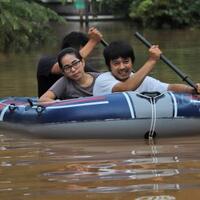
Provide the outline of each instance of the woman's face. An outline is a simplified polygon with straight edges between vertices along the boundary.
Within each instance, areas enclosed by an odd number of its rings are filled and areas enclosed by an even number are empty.
[[[85,63],[83,59],[81,60],[77,58],[74,54],[67,54],[64,56],[63,57],[61,61],[62,63],[64,76],[73,80],[75,80],[75,81],[80,79],[84,73],[84,71]]]

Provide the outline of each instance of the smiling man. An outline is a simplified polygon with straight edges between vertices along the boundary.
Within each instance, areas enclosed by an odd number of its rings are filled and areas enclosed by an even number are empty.
[[[133,49],[130,45],[125,42],[121,41],[116,41],[109,44],[104,50],[104,54],[105,62],[108,67],[109,71],[102,74],[96,79],[95,84],[93,90],[93,95],[103,95],[115,92],[131,91],[135,91],[140,93],[143,92],[154,92],[156,91],[161,93],[169,90],[177,92],[195,93],[195,91],[192,87],[182,84],[171,84],[165,83],[153,78],[147,75],[152,71],[160,57],[162,53],[158,46],[153,44],[149,50],[149,58],[141,68],[136,72],[132,74],[132,68],[134,63],[135,57]],[[197,84],[198,92],[200,89],[199,84]]]

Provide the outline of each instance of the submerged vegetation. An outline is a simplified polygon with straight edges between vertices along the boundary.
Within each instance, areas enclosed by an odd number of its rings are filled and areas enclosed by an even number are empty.
[[[36,45],[43,43],[51,34],[51,29],[49,25],[50,21],[55,21],[65,23],[65,20],[59,16],[53,11],[50,9],[46,8],[35,2],[30,0],[2,0],[0,3],[0,51],[17,51],[26,50]]]

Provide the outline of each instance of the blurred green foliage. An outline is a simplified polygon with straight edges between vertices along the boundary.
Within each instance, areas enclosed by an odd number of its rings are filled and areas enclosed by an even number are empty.
[[[123,14],[127,16],[129,15],[129,10],[128,12],[131,2],[132,4],[132,0],[102,0],[101,4],[101,8],[102,7],[104,12],[112,14],[116,14],[120,15]]]
[[[0,0],[0,51],[25,51],[35,46],[41,45],[51,37],[52,37],[52,29],[50,25],[50,22],[54,21],[62,23],[66,23],[65,20],[52,10],[39,4],[37,0]],[[128,18],[144,27],[159,28],[179,28],[199,26],[200,22],[200,0],[102,0],[99,4],[105,15],[106,13],[113,14],[124,15]],[[67,0],[59,0],[64,4]]]
[[[105,12],[112,14],[123,14],[128,17],[133,21],[144,27],[161,28],[181,28],[189,26],[199,26],[200,22],[200,0],[125,0],[102,0],[101,6]]]
[[[144,27],[165,28],[181,28],[189,26],[198,26],[200,21],[200,1],[198,0],[134,0],[130,6],[130,16],[134,21],[138,22]]]
[[[0,51],[24,51],[29,49],[35,45],[41,44],[47,40],[51,35],[52,30],[48,24],[52,21],[56,21],[61,23],[65,23],[65,20],[57,15],[54,11],[44,7],[32,0],[1,0],[0,3]]]

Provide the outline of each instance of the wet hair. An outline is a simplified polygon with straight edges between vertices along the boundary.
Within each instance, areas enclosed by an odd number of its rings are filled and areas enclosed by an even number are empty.
[[[64,56],[68,54],[72,54],[76,56],[75,57],[81,60],[82,60],[82,57],[77,49],[71,47],[67,47],[69,48],[66,48],[60,51],[57,57],[57,60],[60,68],[63,69],[63,66],[61,61]]]
[[[131,58],[132,62],[134,62],[135,58],[134,51],[132,47],[132,46],[127,43],[123,41],[113,41],[105,48],[103,53],[106,65],[107,65],[109,70],[111,70],[110,61],[116,59],[120,57],[125,58]]]
[[[79,50],[81,46],[85,46],[89,39],[87,35],[86,34],[81,32],[77,32],[73,31],[74,32],[71,32],[64,37],[61,45],[61,50],[65,48],[71,47]]]

